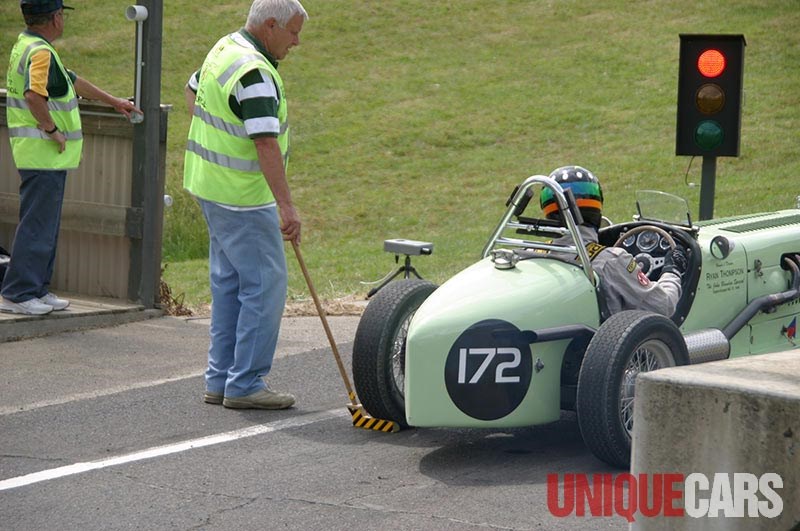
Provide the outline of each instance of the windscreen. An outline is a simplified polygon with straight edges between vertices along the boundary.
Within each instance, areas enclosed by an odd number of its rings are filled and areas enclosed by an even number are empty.
[[[649,190],[636,191],[637,208],[641,220],[657,221],[691,228],[691,221],[688,204],[685,199],[674,195],[659,191]]]

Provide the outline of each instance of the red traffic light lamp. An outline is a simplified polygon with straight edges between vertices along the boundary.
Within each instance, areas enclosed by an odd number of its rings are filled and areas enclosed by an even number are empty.
[[[697,61],[697,67],[700,74],[708,78],[713,78],[718,76],[724,72],[726,65],[725,55],[717,49],[708,49],[701,53]]]

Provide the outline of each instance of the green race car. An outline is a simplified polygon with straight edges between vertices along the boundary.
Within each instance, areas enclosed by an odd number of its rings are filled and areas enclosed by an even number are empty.
[[[797,348],[794,342],[800,303],[800,210],[793,209],[692,223],[684,199],[656,191],[637,192],[638,213],[630,223],[606,224],[599,230],[599,244],[626,248],[650,279],[657,280],[664,265],[664,257],[676,244],[684,250],[689,263],[682,282],[682,295],[671,318],[645,311],[624,311],[608,316],[597,275],[577,227],[582,219],[572,193],[547,176],[531,176],[514,190],[504,215],[482,252],[482,259],[438,286],[420,279],[390,282],[372,298],[359,323],[353,350],[353,380],[363,406],[375,417],[396,421],[400,426],[494,428],[531,426],[557,421],[562,410],[575,410],[584,442],[598,458],[617,467],[629,467],[636,375],[661,368]],[[541,187],[549,188],[557,199],[561,222],[524,216],[526,205]],[[573,246],[556,246],[549,240],[571,234]]]

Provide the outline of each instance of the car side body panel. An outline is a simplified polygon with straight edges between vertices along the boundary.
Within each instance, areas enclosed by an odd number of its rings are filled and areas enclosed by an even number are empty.
[[[800,210],[788,210],[701,222],[698,242],[703,256],[701,277],[693,306],[682,329],[687,332],[704,328],[723,328],[749,303],[759,298],[787,290],[791,281],[791,272],[782,263],[782,257],[788,254],[800,254]],[[784,330],[800,313],[800,300],[778,306],[769,313],[759,312],[731,341],[731,357],[791,349],[796,347]],[[734,245],[730,255],[723,259],[715,258],[711,251],[712,242],[715,237],[723,237]]]
[[[600,324],[595,290],[580,267],[553,259],[541,258],[520,261],[512,269],[497,269],[491,259],[486,258],[461,272],[439,287],[418,309],[411,322],[406,346],[405,399],[407,421],[414,426],[467,427],[508,427],[540,424],[557,420],[560,414],[560,374],[563,355],[569,340],[530,343],[524,332],[580,323],[594,329]]]

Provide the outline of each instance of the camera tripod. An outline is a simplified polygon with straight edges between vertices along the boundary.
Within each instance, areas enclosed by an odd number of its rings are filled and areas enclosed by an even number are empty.
[[[395,264],[399,263],[399,258],[401,254],[405,255],[404,264],[400,266],[396,272],[368,292],[367,298],[371,297],[393,280],[402,274],[404,279],[409,279],[412,274],[421,280],[422,278],[415,268],[411,265],[411,255],[432,255],[433,243],[401,239],[384,240],[384,251],[394,253],[395,255]]]

